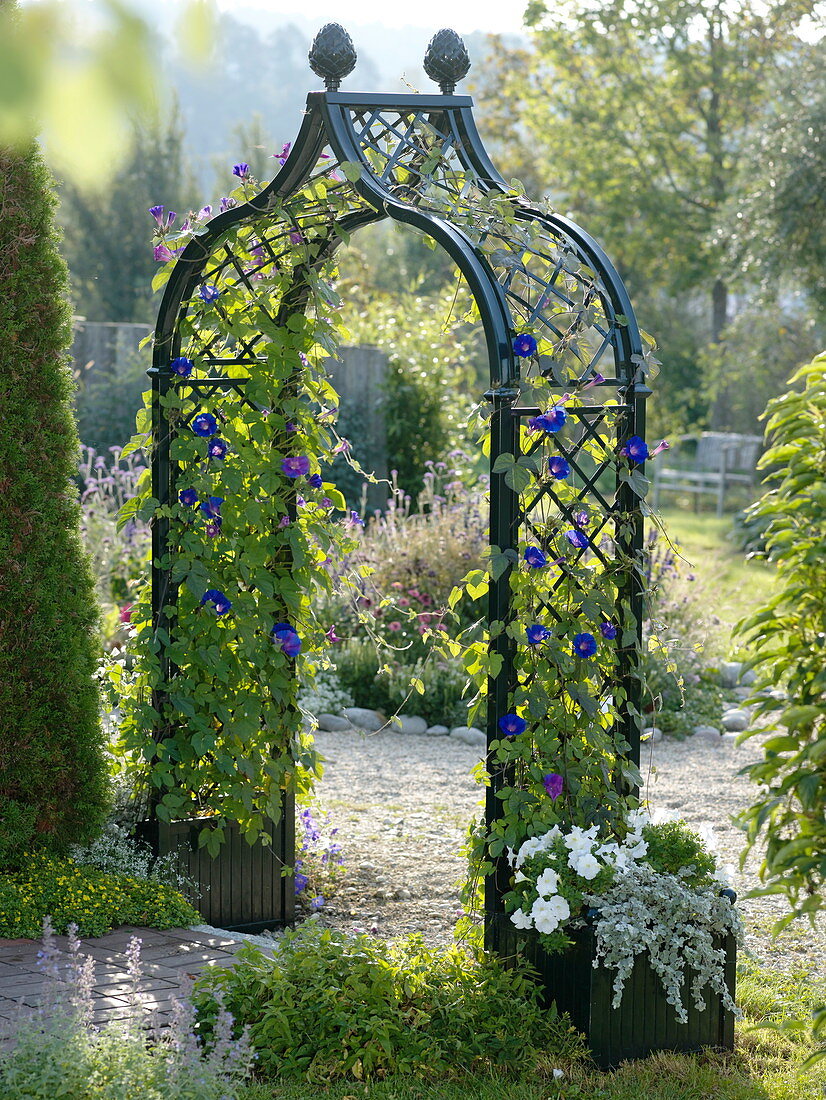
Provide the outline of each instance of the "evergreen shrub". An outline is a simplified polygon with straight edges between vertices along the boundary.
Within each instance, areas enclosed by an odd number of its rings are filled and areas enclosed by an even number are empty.
[[[79,534],[80,511],[73,479],[77,470],[78,440],[71,410],[72,385],[66,352],[71,340],[66,268],[58,253],[53,219],[54,201],[50,176],[36,148],[24,153],[0,152],[0,500],[0,716],[0,867],[14,861],[27,846],[58,850],[93,837],[106,813],[105,765],[94,676],[98,662],[97,611],[92,574]]]

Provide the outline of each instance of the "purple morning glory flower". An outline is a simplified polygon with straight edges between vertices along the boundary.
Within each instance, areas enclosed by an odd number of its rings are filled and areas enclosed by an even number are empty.
[[[527,425],[532,429],[537,430],[541,430],[549,434],[556,433],[562,428],[566,421],[568,416],[567,412],[561,405],[557,405],[539,416],[530,418]]]
[[[191,373],[194,367],[194,363],[189,359],[185,357],[178,357],[170,363],[170,370],[182,377],[188,377]]]
[[[620,454],[628,458],[633,463],[640,463],[645,461],[649,456],[649,450],[647,444],[641,437],[635,435],[630,437],[624,447],[620,450]]]
[[[164,205],[157,205],[149,208],[149,212],[155,220],[159,226],[163,226],[163,221]]]
[[[541,568],[547,565],[547,558],[539,547],[530,546],[525,549],[524,560],[533,568]]]
[[[522,333],[514,338],[512,342],[512,349],[515,355],[522,357],[526,357],[534,354],[537,349],[537,341],[530,333]]]
[[[295,630],[287,623],[275,623],[270,632],[274,643],[279,646],[288,657],[295,657],[301,652],[301,641]]]
[[[199,220],[210,218],[212,214],[212,205],[205,205],[198,213],[196,217]]]
[[[322,895],[318,895],[312,899],[310,903],[310,909],[313,911],[317,911],[321,909],[325,904],[325,900]]]
[[[186,506],[194,506],[198,501],[197,491],[191,488],[182,490],[178,494],[180,503]]]
[[[346,525],[348,528],[363,527],[364,525],[364,521],[356,510],[351,510],[349,518]]]
[[[663,438],[649,454],[649,459],[652,459],[662,452],[670,448],[670,443]]]
[[[211,413],[202,413],[197,416],[191,421],[190,426],[194,433],[202,437],[206,437],[214,435],[218,429],[216,418]]]
[[[313,474],[309,476],[308,481],[311,486],[315,488],[321,488],[323,485],[323,477],[319,474]]]
[[[205,303],[210,304],[214,303],[220,297],[220,291],[214,284],[206,283],[199,288],[198,295]]]
[[[224,498],[211,496],[200,504],[200,511],[209,518],[213,518],[220,517],[220,505],[224,502]]]
[[[310,467],[310,459],[306,456],[290,456],[283,459],[281,463],[281,469],[284,474],[291,478],[308,475]]]
[[[580,548],[585,548],[589,546],[589,541],[588,536],[581,531],[577,530],[571,530],[564,533],[564,537],[575,547]]]
[[[515,713],[508,713],[498,719],[498,728],[508,737],[514,737],[519,735],[524,732],[527,727],[527,722]]]
[[[304,238],[300,231],[296,228],[292,228],[289,233],[289,238],[292,244],[301,244],[304,242]]]
[[[610,622],[601,622],[599,628],[601,633],[604,638],[608,640],[612,640],[616,638],[618,632],[616,626]]]
[[[294,878],[294,887],[296,896],[303,892],[307,885],[309,880],[307,876],[296,871]]]
[[[572,651],[575,656],[583,658],[589,658],[595,655],[597,651],[597,642],[593,635],[586,632],[576,634],[572,640]]]
[[[200,602],[202,606],[208,603],[212,604],[216,615],[222,616],[229,611],[232,605],[231,602],[225,594],[218,590],[207,590],[203,595]]]
[[[222,197],[220,201],[219,212],[224,212],[235,207],[236,205],[236,200],[231,197]]]
[[[548,469],[550,474],[554,479],[563,480],[567,478],[570,474],[570,466],[566,459],[560,456],[553,456],[548,459]]]
[[[222,522],[222,520],[219,516],[206,526],[205,531],[208,536],[214,538],[220,534]]]
[[[234,165],[231,172],[242,180],[246,180],[249,175],[249,165],[245,162],[241,162]]]
[[[273,154],[273,158],[279,160],[282,165],[285,162],[289,155],[291,147],[291,142],[285,142],[282,147],[281,152]]]
[[[590,389],[605,382],[605,377],[600,373],[595,373],[589,381],[583,384],[580,388],[583,391]]]
[[[546,627],[540,624],[535,624],[526,628],[526,636],[528,644],[535,645],[547,640],[552,636],[552,632]]]
[[[550,773],[543,776],[543,784],[546,792],[552,801],[559,797],[562,792],[564,781],[562,776],[557,773]]]
[[[586,526],[589,521],[589,516],[587,512],[583,510],[579,510],[573,514],[573,521],[576,526],[580,528]]]
[[[207,455],[209,459],[214,459],[221,460],[225,457],[228,450],[228,444],[222,439],[217,437],[210,440],[207,450]]]
[[[159,244],[154,247],[154,259],[159,262],[167,262],[176,259],[179,254],[183,251],[183,247],[175,250],[171,250],[164,244]]]

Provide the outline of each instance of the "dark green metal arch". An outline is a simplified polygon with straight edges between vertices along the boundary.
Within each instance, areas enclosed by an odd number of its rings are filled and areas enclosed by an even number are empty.
[[[349,185],[347,213],[330,222],[313,264],[331,257],[341,240],[335,229],[350,231],[387,217],[428,235],[451,257],[463,275],[480,311],[490,370],[491,466],[500,454],[518,454],[520,421],[542,410],[519,404],[531,386],[511,348],[514,334],[535,323],[557,333],[554,319],[569,300],[569,283],[598,305],[593,358],[586,338],[575,373],[578,384],[593,378],[610,357],[611,371],[592,393],[595,402],[582,415],[605,416],[602,393],[616,394],[621,406],[617,421],[617,444],[644,431],[644,402],[648,392],[642,372],[644,346],[623,281],[598,243],[586,231],[559,215],[543,211],[508,193],[508,186],[492,164],[477,134],[470,97],[450,95],[374,95],[328,91],[309,93],[306,112],[296,142],[272,181],[245,203],[216,216],[186,244],[171,273],[159,310],[151,372],[153,396],[153,496],[163,504],[174,498],[176,470],[169,453],[175,428],[166,417],[162,396],[179,383],[168,364],[182,352],[181,325],[196,289],[232,229],[243,224],[276,231],[280,209],[310,180],[360,166],[360,175]],[[621,721],[634,763],[639,761],[639,697],[633,672],[638,657],[642,594],[638,575],[630,577],[621,596],[631,604],[637,623],[637,649],[626,647],[617,668],[630,696]],[[516,495],[499,473],[491,473],[491,544],[514,553],[525,518]],[[170,548],[170,521],[158,518],[153,525],[153,620],[156,630],[166,626],[176,595],[167,561]],[[506,711],[517,673],[515,644],[502,632],[490,644],[504,658],[501,672],[489,681],[487,722],[489,740],[498,737],[497,718]],[[516,230],[497,229],[489,240],[485,231],[474,237],[473,205],[480,196],[499,196],[512,207],[515,227],[540,227],[535,247],[527,247]],[[623,552],[638,557],[642,547],[642,518],[638,500],[626,485],[616,485],[616,511],[632,519]],[[508,622],[511,617],[510,566],[490,587],[489,621]],[[240,392],[230,368],[237,358],[208,356],[211,375],[203,381]],[[486,908],[492,918],[501,908],[502,883],[491,878]],[[495,777],[488,801],[488,821],[497,815],[496,789],[503,777]],[[291,302],[301,303],[302,287],[297,283],[286,293]],[[164,676],[175,674],[161,647]],[[579,322],[585,334],[584,307]],[[322,154],[330,159],[319,167]]]

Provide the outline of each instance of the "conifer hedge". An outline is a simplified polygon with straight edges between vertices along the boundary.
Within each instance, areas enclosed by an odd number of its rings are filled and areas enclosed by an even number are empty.
[[[95,835],[106,809],[106,769],[94,676],[98,658],[97,609],[92,572],[79,535],[80,511],[73,476],[77,470],[78,439],[70,403],[72,384],[66,352],[72,338],[66,268],[57,250],[52,180],[37,148],[24,152],[0,151],[0,868],[10,865],[23,850],[37,848],[57,851]]]

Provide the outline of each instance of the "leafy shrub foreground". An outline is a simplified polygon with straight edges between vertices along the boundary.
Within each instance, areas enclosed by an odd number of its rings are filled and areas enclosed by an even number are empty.
[[[109,874],[90,866],[81,866],[73,861],[37,853],[27,856],[17,870],[0,876],[0,937],[17,937],[39,938],[45,916],[50,917],[52,926],[59,934],[64,932],[74,923],[80,936],[100,936],[120,924],[161,928],[187,926],[200,922],[200,916],[179,892],[160,882],[117,874]]]
[[[310,922],[285,936],[275,959],[251,947],[240,949],[237,966],[205,975],[196,985],[195,998],[203,1034],[208,1036],[218,1010],[215,997],[218,993],[237,1024],[248,1027],[258,1073],[268,1077],[299,1074],[319,1083],[342,1077],[379,1078],[392,1074],[432,1077],[503,1066],[513,1069],[532,1066],[540,1052],[557,1051],[575,1055],[581,1049],[579,1037],[564,1019],[538,1007],[539,990],[523,967],[506,969],[500,960],[454,948],[441,952],[428,949],[417,936],[393,945],[365,935],[350,937]]]

